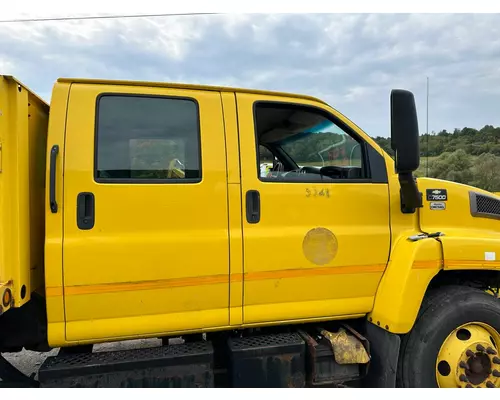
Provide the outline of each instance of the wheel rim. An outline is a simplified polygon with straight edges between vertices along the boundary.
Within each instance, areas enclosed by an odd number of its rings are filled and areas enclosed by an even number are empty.
[[[443,343],[438,354],[436,365],[436,377],[439,388],[491,388],[500,387],[500,358],[498,352],[500,344],[500,334],[493,328],[487,324],[478,322],[471,322],[455,329],[446,339]]]

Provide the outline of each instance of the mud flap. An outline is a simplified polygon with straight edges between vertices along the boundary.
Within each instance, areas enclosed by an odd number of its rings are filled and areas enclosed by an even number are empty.
[[[396,388],[396,377],[401,340],[399,335],[390,333],[375,325],[367,321],[366,324],[365,336],[370,343],[371,365],[367,375],[363,381],[363,387],[370,388]]]
[[[370,361],[370,357],[362,342],[354,336],[348,334],[344,328],[340,328],[340,330],[336,333],[329,332],[323,329],[320,332],[331,344],[335,359],[338,364],[366,364]]]

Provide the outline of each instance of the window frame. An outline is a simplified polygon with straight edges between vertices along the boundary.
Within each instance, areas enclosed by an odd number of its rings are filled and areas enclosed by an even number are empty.
[[[256,152],[257,178],[262,182],[269,183],[305,183],[312,184],[316,183],[321,184],[352,183],[373,183],[374,181],[370,165],[369,155],[371,146],[365,141],[363,137],[350,127],[331,113],[318,106],[300,103],[292,102],[268,100],[258,100],[253,103],[252,109],[254,128],[254,140]],[[257,109],[260,104],[266,104],[296,108],[318,113],[335,124],[348,135],[359,143],[362,153],[362,168],[363,178],[355,179],[330,179],[326,180],[310,179],[296,179],[290,180],[282,179],[262,178],[260,175],[260,155],[258,150],[259,146],[259,141],[257,129]],[[284,153],[290,160],[296,164],[282,147],[279,151]]]
[[[200,183],[203,179],[202,156],[201,122],[199,103],[195,97],[149,94],[131,93],[101,92],[96,98],[94,122],[94,145],[93,178],[96,183],[117,184],[180,184],[178,183],[189,184]],[[99,131],[99,110],[100,100],[104,97],[126,97],[147,98],[171,100],[186,100],[194,103],[196,110],[196,122],[198,146],[198,163],[200,176],[197,178],[183,178],[185,179],[175,178],[144,179],[136,178],[103,178],[98,176],[98,150],[99,143],[98,139]]]

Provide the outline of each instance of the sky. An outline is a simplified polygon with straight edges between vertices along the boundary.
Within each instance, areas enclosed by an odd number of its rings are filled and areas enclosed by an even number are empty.
[[[372,137],[390,135],[390,118],[389,99],[391,88],[411,89],[416,96],[420,133],[426,132],[426,83],[429,76],[429,131],[470,127],[478,129],[487,124],[500,127],[500,14],[229,14],[135,19],[21,23],[0,23],[0,74],[12,74],[49,102],[52,87],[57,77],[108,78],[209,84],[284,91],[311,95],[321,98],[352,120]]]

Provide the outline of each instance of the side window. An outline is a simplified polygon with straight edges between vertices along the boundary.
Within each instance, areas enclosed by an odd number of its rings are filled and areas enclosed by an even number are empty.
[[[98,99],[96,129],[96,156],[95,177],[97,181],[115,182],[124,181],[136,182],[165,181],[197,182],[201,180],[199,122],[197,103],[189,99],[124,95],[103,95]]]
[[[278,159],[273,162],[281,164],[282,169],[264,176],[260,172],[260,178],[265,180],[296,181],[319,181],[345,179],[362,179],[367,178],[364,157],[364,148],[361,143],[338,125],[325,113],[320,110],[305,106],[288,105],[269,103],[257,103],[255,110],[255,118],[256,132],[259,148],[271,149]],[[259,163],[260,167],[265,161],[265,155],[261,149],[259,155]]]

